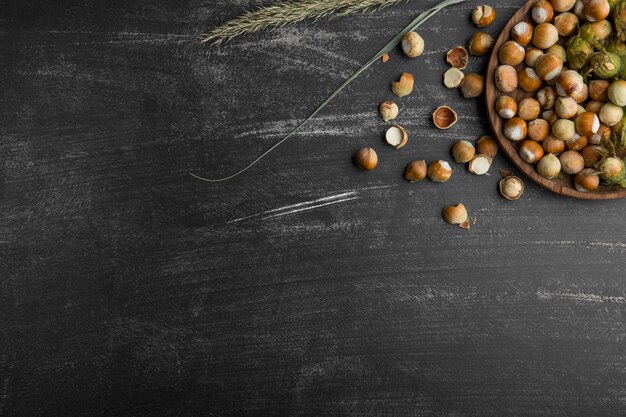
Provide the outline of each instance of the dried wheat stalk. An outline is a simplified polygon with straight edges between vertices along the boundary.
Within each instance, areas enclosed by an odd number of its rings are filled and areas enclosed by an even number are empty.
[[[208,34],[201,36],[201,42],[217,44],[230,40],[235,37],[272,27],[277,27],[300,22],[307,19],[319,19],[331,15],[342,16],[360,11],[376,8],[381,8],[396,4],[405,0],[298,0],[288,3],[280,1],[272,5],[248,12],[213,29]]]

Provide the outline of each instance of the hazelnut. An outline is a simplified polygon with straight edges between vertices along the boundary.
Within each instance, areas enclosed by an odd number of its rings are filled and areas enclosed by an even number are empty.
[[[495,10],[491,6],[482,4],[475,7],[472,13],[472,20],[475,25],[480,28],[485,27],[490,25],[494,22],[496,15]]]
[[[425,160],[417,160],[408,164],[405,170],[404,177],[411,182],[422,181],[427,175],[427,166]]]
[[[456,112],[448,106],[440,106],[434,111],[432,116],[434,125],[440,129],[448,129],[454,125],[458,120]]]
[[[355,161],[356,165],[363,169],[367,171],[371,171],[377,166],[378,162],[378,158],[376,152],[371,148],[361,148],[357,153],[355,157]]]
[[[384,121],[388,121],[394,119],[398,116],[399,110],[397,104],[392,101],[385,101],[380,104],[379,108],[379,112]]]
[[[414,58],[419,56],[423,54],[424,48],[424,41],[422,37],[417,33],[412,31],[405,34],[401,42],[401,47],[404,53],[407,57]]]

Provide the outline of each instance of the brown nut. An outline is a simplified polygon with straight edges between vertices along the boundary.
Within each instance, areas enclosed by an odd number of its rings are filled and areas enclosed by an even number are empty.
[[[487,54],[492,48],[494,43],[494,39],[488,34],[484,32],[476,32],[470,39],[468,43],[468,47],[469,53],[475,56],[483,56]]]
[[[463,204],[461,202],[456,206],[449,206],[444,209],[442,215],[445,221],[450,224],[458,225],[462,228],[469,229],[470,227],[467,210]]]
[[[465,98],[472,98],[477,97],[483,94],[484,88],[484,77],[475,73],[471,73],[465,76],[460,86],[460,90]]]
[[[488,135],[485,135],[478,139],[476,144],[476,148],[479,154],[481,154],[493,159],[497,153],[499,149],[499,147],[496,141],[493,137]]]
[[[411,162],[407,165],[405,170],[404,177],[411,182],[422,181],[427,175],[427,166],[425,160],[418,160]]]
[[[371,171],[377,166],[378,162],[378,158],[376,152],[371,148],[361,148],[357,153],[354,158],[356,165],[363,169],[367,171]]]
[[[447,161],[439,160],[431,163],[428,167],[427,173],[429,178],[434,182],[445,182],[449,180],[452,174],[452,169]]]

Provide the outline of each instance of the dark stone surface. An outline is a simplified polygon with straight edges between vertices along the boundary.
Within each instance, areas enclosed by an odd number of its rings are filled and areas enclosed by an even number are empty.
[[[451,182],[409,184],[402,179],[403,165],[414,159],[450,159],[449,148],[459,138],[474,140],[489,130],[482,101],[467,100],[441,86],[447,48],[464,43],[474,30],[469,20],[470,2],[442,12],[420,29],[428,48],[424,56],[411,62],[395,51],[387,64],[374,65],[301,132],[248,173],[228,183],[208,184],[192,179],[187,172],[213,177],[236,170],[279,139],[421,10],[432,4],[414,0],[376,13],[310,23],[247,36],[222,47],[199,46],[194,40],[201,31],[262,3],[242,1],[11,1],[0,6],[0,159],[0,416],[410,416],[626,416],[626,295],[624,202],[585,202],[558,197],[527,181],[524,199],[512,204],[497,195],[498,168],[511,165],[499,154],[489,177],[472,176],[457,164]],[[399,152],[382,144],[385,126],[376,113],[378,102],[392,97],[388,86],[403,70],[419,75],[414,94],[402,100],[399,122],[412,134],[409,144]],[[477,224],[468,232],[443,223],[440,213],[444,206],[463,201]],[[455,107],[461,121],[448,132],[432,128],[430,112],[441,103]],[[369,145],[379,150],[380,168],[370,173],[361,172],[350,162],[354,151]],[[498,22],[487,31],[495,35],[521,3],[498,2]],[[483,71],[487,59],[472,59],[470,70]]]

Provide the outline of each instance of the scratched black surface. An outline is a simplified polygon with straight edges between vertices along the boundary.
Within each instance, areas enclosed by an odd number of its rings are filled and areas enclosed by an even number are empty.
[[[468,17],[472,1],[440,13],[421,29],[428,52],[412,62],[395,50],[387,64],[376,64],[334,101],[315,121],[247,174],[227,183],[209,184],[192,179],[187,172],[213,177],[236,170],[280,138],[430,2],[413,1],[372,14],[309,23],[248,36],[221,47],[198,46],[194,37],[209,27],[265,2],[230,1],[10,1],[0,6],[0,259],[0,416],[409,416],[626,416],[626,254],[624,202],[582,202],[556,196],[528,182],[524,199],[511,204],[497,195],[497,168],[511,166],[500,154],[489,177],[473,177],[457,164],[451,182],[409,184],[400,177],[405,164],[412,159],[449,159],[449,147],[457,138],[475,139],[488,130],[482,101],[466,101],[441,86],[445,50],[466,40],[474,30]],[[410,143],[400,152],[384,146],[380,137],[386,126],[376,115],[377,103],[392,96],[387,85],[404,70],[420,75],[414,94],[402,100],[399,122],[411,132]],[[477,224],[468,232],[442,223],[441,208],[463,200]],[[434,130],[428,116],[440,103],[454,106],[461,121],[448,132]],[[364,145],[378,149],[381,163],[374,173],[359,172],[351,162],[352,153]],[[495,35],[522,2],[497,1],[498,21],[488,31]],[[473,59],[469,68],[481,72],[487,60]]]

